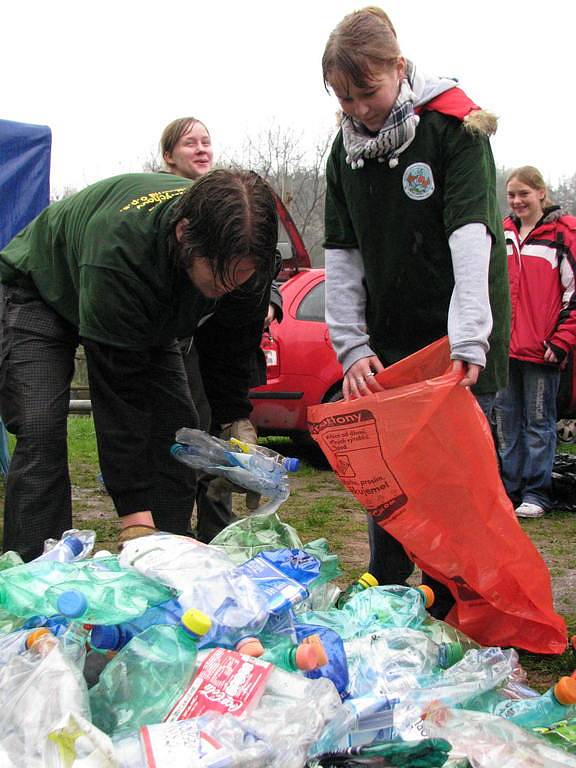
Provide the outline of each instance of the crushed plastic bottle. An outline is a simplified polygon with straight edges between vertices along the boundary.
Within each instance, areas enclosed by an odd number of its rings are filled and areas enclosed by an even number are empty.
[[[299,642],[314,642],[317,637],[325,651],[327,659],[326,663],[313,670],[306,672],[306,676],[311,679],[326,678],[332,681],[341,697],[345,698],[349,691],[349,675],[347,658],[343,642],[338,633],[331,629],[326,627],[297,623],[295,626],[296,636]]]
[[[95,531],[87,529],[81,530],[77,529],[73,529],[65,532],[59,540],[47,539],[44,545],[44,552],[33,562],[44,561],[71,562],[85,559],[93,550],[96,538]]]
[[[515,700],[494,698],[491,708],[484,710],[510,720],[521,727],[529,729],[549,726],[557,722],[576,716],[576,678],[565,676],[560,678],[556,684],[539,697]]]
[[[204,544],[188,537],[165,533],[158,533],[129,541],[125,544],[118,558],[120,565],[127,569],[132,569],[145,576],[158,581],[180,592],[184,592],[193,582],[206,581],[230,571],[235,567],[235,563],[216,547]]]
[[[15,656],[4,666],[0,668],[0,753],[2,765],[32,768],[43,768],[46,764],[43,759],[44,739],[54,724],[67,714],[74,713],[90,719],[90,711],[86,684],[82,672],[75,659],[80,651],[77,645],[73,652],[71,646],[65,647],[63,641],[46,630],[37,630],[35,639],[29,638],[29,649]]]
[[[194,675],[198,641],[210,628],[210,619],[199,611],[189,610],[184,612],[179,624],[154,625],[135,637],[116,654],[101,673],[98,683],[90,689],[90,700],[94,724],[110,736],[117,736],[137,730],[145,725],[161,722]]]
[[[251,658],[231,650],[218,648],[199,653],[199,666],[195,677],[174,706],[166,720],[177,721],[204,716],[207,712],[217,712],[223,715],[230,714],[240,718],[246,726],[273,747],[274,757],[266,764],[268,768],[301,768],[305,761],[308,748],[319,736],[327,725],[343,711],[339,696],[333,684],[327,679],[310,680],[299,674],[288,672],[256,658]]]
[[[14,615],[26,619],[38,615],[53,615],[59,611],[51,608],[50,604],[46,597],[46,592],[50,586],[61,583],[73,578],[76,573],[75,566],[69,563],[47,562],[40,562],[23,563],[0,573],[0,608]]]
[[[183,610],[196,607],[209,617],[211,622],[211,630],[200,640],[200,647],[215,646],[234,648],[245,638],[257,635],[264,629],[269,617],[266,596],[250,578],[242,574],[230,572],[221,574],[206,581],[192,583],[188,589],[177,598]]]
[[[115,756],[120,768],[184,768],[190,766],[203,766],[215,768],[260,768],[268,764],[273,755],[271,746],[237,718],[230,715],[217,716],[210,713],[200,718],[144,726],[138,733],[115,740]]]
[[[379,631],[386,627],[405,627],[418,628],[430,618],[426,610],[433,598],[432,590],[425,586],[414,588],[392,585],[369,588],[357,593],[340,609],[333,608],[326,611],[310,612],[299,614],[299,619],[302,623],[326,626],[335,630],[344,641],[368,634],[373,631]]]
[[[198,429],[183,428],[176,433],[176,443],[171,447],[172,456],[195,469],[201,469],[211,474],[220,475],[245,488],[269,496],[286,498],[288,493],[287,484],[287,472],[298,471],[299,459],[284,457],[273,451],[262,446],[254,445],[235,440],[224,441]]]
[[[425,723],[429,734],[433,737],[446,739],[452,745],[453,753],[466,757],[474,768],[494,768],[499,765],[509,768],[576,768],[576,757],[566,752],[552,747],[541,738],[505,719],[488,713],[454,709],[434,705],[427,710]]]
[[[97,651],[118,651],[126,645],[131,639],[151,626],[162,624],[178,624],[182,615],[182,608],[177,599],[174,598],[164,603],[149,607],[142,615],[129,621],[117,624],[96,625],[91,627],[90,636],[90,646]]]
[[[6,635],[0,636],[0,667],[5,666],[15,656],[28,651],[35,642],[46,635],[53,637],[49,629],[45,628],[35,629],[21,629]]]
[[[339,597],[336,603],[336,608],[341,608],[356,594],[366,589],[378,586],[378,580],[368,572],[365,572],[345,590],[342,593]]]
[[[116,557],[96,560],[90,560],[80,564],[76,568],[71,564],[67,566],[73,570],[67,574],[66,580],[55,583],[46,590],[45,601],[52,609],[52,614],[60,614],[71,619],[80,619],[91,624],[118,623],[140,616],[148,607],[168,601],[173,595],[173,591],[167,587],[134,571],[121,568]],[[40,565],[49,565],[63,567],[61,563],[44,563]]]
[[[263,591],[267,598],[267,607],[269,612],[275,614],[282,613],[308,597],[308,585],[318,578],[320,571],[320,562],[313,556],[300,549],[283,549],[260,553],[244,563],[236,567],[233,573],[233,579],[238,573],[247,576]]]

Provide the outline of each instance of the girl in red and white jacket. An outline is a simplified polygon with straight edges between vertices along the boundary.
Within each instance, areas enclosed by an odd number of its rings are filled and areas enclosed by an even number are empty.
[[[525,166],[512,171],[507,180],[507,195],[511,213],[504,222],[507,251],[512,309],[509,386],[498,395],[495,413],[503,482],[510,497],[517,504],[516,513],[519,517],[540,517],[551,507],[551,476],[556,446],[556,400],[561,370],[569,353],[576,344],[576,296],[575,292],[576,256],[576,217],[561,215],[559,207],[551,204],[543,178],[537,168]]]

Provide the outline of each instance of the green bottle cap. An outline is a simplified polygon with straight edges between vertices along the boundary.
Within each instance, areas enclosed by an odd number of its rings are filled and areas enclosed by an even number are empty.
[[[370,572],[365,572],[359,577],[358,582],[363,586],[367,588],[380,586],[378,581]]]
[[[203,636],[209,631],[212,625],[211,619],[204,613],[196,609],[187,609],[182,615],[181,622],[185,629],[192,634]]]
[[[452,666],[461,660],[464,655],[463,648],[459,642],[450,642],[441,644],[444,651],[444,657],[442,667],[446,669]]]

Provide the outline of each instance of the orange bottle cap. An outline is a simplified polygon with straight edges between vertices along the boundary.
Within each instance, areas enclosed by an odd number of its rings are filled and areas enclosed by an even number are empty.
[[[41,627],[37,629],[32,631],[27,635],[25,643],[27,649],[29,649],[40,639],[48,635],[52,636],[52,634],[48,628],[44,627]]]
[[[263,655],[264,649],[260,640],[254,637],[247,637],[242,639],[237,643],[236,648],[237,651],[245,655],[257,658]]]
[[[296,648],[295,659],[297,668],[304,671],[310,671],[315,669],[321,665],[318,660],[317,646],[314,644],[301,644]]]
[[[554,687],[553,691],[556,698],[560,703],[566,706],[576,704],[576,679],[571,676],[562,676]]]
[[[320,636],[316,633],[305,638],[302,644],[311,646],[315,649],[317,660],[317,667],[325,666],[328,662],[328,657]]]
[[[423,584],[416,588],[424,595],[425,601],[425,607],[428,608],[432,606],[435,600],[435,595],[433,589],[427,585]]]

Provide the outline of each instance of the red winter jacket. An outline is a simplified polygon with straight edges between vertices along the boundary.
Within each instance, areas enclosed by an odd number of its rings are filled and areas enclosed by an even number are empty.
[[[576,346],[576,298],[575,287],[576,265],[576,216],[558,216],[557,209],[548,209],[543,217],[521,244],[519,236],[519,221],[514,217],[505,218],[504,224],[508,261],[512,311],[510,354],[512,358],[537,363],[544,363],[544,341],[549,342],[559,358]]]

